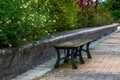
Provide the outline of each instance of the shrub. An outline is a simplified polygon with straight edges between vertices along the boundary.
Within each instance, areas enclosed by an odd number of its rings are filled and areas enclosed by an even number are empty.
[[[4,47],[7,46],[11,47],[21,45],[26,42],[29,42],[34,40],[38,40],[42,34],[43,35],[48,34],[48,31],[51,30],[51,24],[55,23],[55,22],[50,20],[49,13],[49,9],[47,5],[47,2],[48,1],[44,2],[44,0],[40,0],[38,3],[38,0],[7,0],[0,0],[0,46]],[[46,4],[46,5],[42,6],[44,5],[42,4]]]
[[[54,0],[49,2],[53,5],[51,6],[55,6],[54,7],[51,11],[50,17],[51,16],[53,17],[51,18],[56,17],[55,20],[56,18],[56,23],[55,27],[53,26],[57,31],[63,31],[73,29],[77,26],[75,25],[77,17],[76,11],[77,11],[76,7],[77,9],[76,3],[71,0],[64,0],[56,1],[58,0]]]
[[[119,21],[120,19],[120,7],[119,3],[120,5],[120,0],[110,0],[106,1],[108,2],[108,8],[110,11],[115,20],[115,21]]]
[[[99,5],[97,11],[95,12],[93,18],[92,16],[92,20],[89,20],[92,22],[90,24],[93,26],[101,25],[110,24],[113,22],[113,17],[111,15],[110,11],[108,11],[108,10],[105,3],[99,3]]]
[[[14,47],[22,45],[26,43],[38,40],[40,40],[43,36],[47,36],[52,34],[57,31],[62,31],[75,29],[83,27],[103,24],[103,21],[106,22],[109,20],[110,16],[110,14],[108,17],[107,13],[103,13],[102,10],[100,13],[95,10],[93,5],[89,6],[89,7],[87,10],[83,9],[77,5],[78,0],[56,0],[0,0],[0,47]],[[86,14],[86,11],[90,12],[88,13],[90,14]],[[102,17],[104,17],[104,21],[103,19]]]

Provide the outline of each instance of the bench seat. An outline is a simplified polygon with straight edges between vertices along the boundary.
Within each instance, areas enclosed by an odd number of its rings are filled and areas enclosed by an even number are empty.
[[[64,59],[64,62],[68,62],[68,60],[71,60],[72,67],[73,69],[77,69],[77,67],[74,60],[75,57],[78,56],[81,64],[84,64],[84,62],[81,51],[85,51],[87,53],[87,57],[90,58],[92,58],[89,51],[89,47],[90,43],[94,40],[90,39],[76,39],[78,40],[74,40],[62,42],[55,45],[54,46],[57,52],[57,58],[56,62],[54,66],[54,68],[58,68],[60,63],[60,61]],[[61,57],[60,49],[61,50],[62,49],[67,51],[67,52],[64,57]],[[86,45],[86,49],[83,49],[83,46]]]
[[[77,39],[79,40],[68,41],[60,43],[55,45],[54,47],[59,48],[77,48],[90,42],[92,42],[92,40],[91,39],[83,40]]]

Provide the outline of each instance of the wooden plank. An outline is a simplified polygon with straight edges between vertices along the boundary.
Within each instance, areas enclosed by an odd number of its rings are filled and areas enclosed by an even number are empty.
[[[93,40],[89,39],[84,40],[78,39],[79,40],[75,40],[63,42],[56,45],[53,47],[62,48],[68,48],[66,47],[71,48],[76,48],[82,45],[84,45],[92,41]]]

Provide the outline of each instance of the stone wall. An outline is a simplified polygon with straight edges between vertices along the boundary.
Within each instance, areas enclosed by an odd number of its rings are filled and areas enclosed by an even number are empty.
[[[68,32],[66,34],[62,35],[60,35],[51,39],[45,40],[42,42],[38,41],[34,44],[29,44],[22,47],[18,49],[2,50],[0,50],[0,80],[10,80],[10,78],[11,78],[26,71],[27,71],[27,70],[32,68],[49,60],[55,56],[56,56],[56,53],[53,47],[53,45],[55,45],[57,43],[69,40],[78,39],[95,39],[95,40],[100,38],[113,32],[117,30],[117,26],[120,24],[115,23],[113,24],[100,27],[97,27],[85,29],[81,29]]]

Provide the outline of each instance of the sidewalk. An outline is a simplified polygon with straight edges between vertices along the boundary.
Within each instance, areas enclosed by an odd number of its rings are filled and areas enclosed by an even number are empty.
[[[120,32],[118,31],[119,32],[110,35],[101,39],[94,43],[90,49],[92,55],[92,59],[87,59],[85,53],[84,56],[85,64],[79,64],[78,60],[77,63],[78,69],[73,69],[72,70],[70,62],[69,64],[63,64],[59,67],[61,68],[51,70],[54,64],[56,59],[52,59],[52,60],[31,70],[30,70],[23,74],[18,76],[10,80],[120,80]],[[45,74],[44,76],[42,75]],[[119,31],[119,28],[118,29]],[[98,45],[95,45],[96,44]],[[51,72],[48,72],[49,71]],[[46,73],[47,72],[49,73]],[[42,76],[44,77],[41,77]]]

